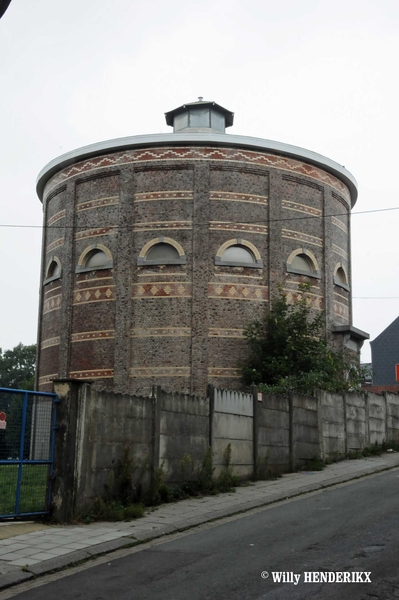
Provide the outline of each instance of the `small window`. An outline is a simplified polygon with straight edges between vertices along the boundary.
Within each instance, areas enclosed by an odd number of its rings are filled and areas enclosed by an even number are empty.
[[[255,263],[255,258],[250,250],[242,246],[238,245],[234,245],[227,248],[223,253],[221,257],[221,261],[227,261],[239,263]]]
[[[165,243],[158,243],[151,247],[146,256],[146,261],[159,261],[163,259],[170,260],[178,260],[180,257],[178,251],[174,247],[169,244]]]
[[[90,269],[103,268],[107,268],[109,263],[109,259],[105,253],[101,250],[92,250],[89,254],[85,262],[85,267]]]
[[[291,263],[291,267],[294,269],[308,272],[312,272],[313,270],[313,266],[310,260],[307,256],[303,254],[299,254],[294,257]]]
[[[50,262],[47,268],[47,269],[44,282],[45,284],[57,279],[61,278],[61,265],[58,259],[53,258]]]
[[[318,266],[317,261],[315,257],[308,249],[303,248],[294,251],[290,256],[287,261],[287,272],[305,276],[312,277],[320,279],[320,272]]]
[[[98,244],[98,245],[87,247],[80,257],[76,269],[76,273],[105,269],[109,269],[113,268],[113,262],[111,253],[105,246]]]
[[[227,240],[219,249],[214,260],[216,265],[224,266],[262,268],[263,264],[260,254],[256,247],[251,243],[238,237],[237,239]]]
[[[47,275],[47,278],[55,278],[60,277],[61,273],[61,267],[56,261],[52,261],[52,262],[49,267]]]
[[[334,284],[339,286],[346,290],[347,291],[349,291],[348,278],[345,270],[342,266],[338,266],[336,269],[334,277]]]
[[[186,258],[184,250],[180,244],[171,238],[158,237],[148,242],[142,249],[139,255],[137,263],[139,265],[161,265],[186,264]]]

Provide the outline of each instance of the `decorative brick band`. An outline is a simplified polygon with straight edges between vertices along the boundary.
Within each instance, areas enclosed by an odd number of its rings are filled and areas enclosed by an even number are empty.
[[[133,284],[132,289],[132,298],[135,300],[153,298],[189,298],[192,294],[192,287],[190,282],[163,282],[143,283],[145,282],[138,284]]]
[[[226,329],[218,328],[209,328],[208,337],[229,338],[237,338],[244,339],[244,329],[232,328],[224,328]]]
[[[191,329],[188,327],[171,327],[161,328],[132,328],[131,333],[131,337],[136,338],[159,337],[189,337],[191,334]]]
[[[348,306],[347,306],[342,303],[335,300],[334,301],[334,311],[335,315],[339,316],[345,319],[349,319],[349,310]]]
[[[100,236],[115,234],[117,234],[117,227],[107,227],[109,228],[93,229],[79,232],[75,234],[75,240],[79,240],[84,239]]]
[[[322,296],[308,292],[306,292],[306,296],[311,307],[317,310],[322,310],[324,306],[324,299]],[[300,292],[296,292],[292,290],[286,289],[284,287],[283,291],[286,292],[286,299],[289,304],[294,304],[299,300],[303,298],[303,294]]]
[[[333,216],[332,219],[332,223],[343,231],[347,234],[348,234],[348,227],[337,218]]]
[[[43,314],[46,314],[55,310],[59,310],[61,307],[62,298],[62,294],[59,294],[47,299],[43,302]]]
[[[60,344],[60,338],[59,336],[57,337],[49,338],[45,340],[43,340],[40,347],[43,350],[50,347],[56,346]]]
[[[346,259],[348,259],[348,253],[343,249],[334,244],[332,246],[333,252],[337,254]]]
[[[45,298],[48,299],[49,297],[56,296],[57,294],[57,290],[61,290],[61,286],[59,285],[55,287],[53,287],[51,288],[44,293]]]
[[[103,281],[107,281],[111,282],[108,285],[112,285],[112,281],[115,279],[111,276],[108,276],[104,277],[97,277],[92,279],[86,280],[87,279],[82,280],[78,280],[76,281],[76,285],[83,286],[79,289],[81,290],[86,288],[84,286],[89,286],[90,288],[93,287],[93,282]],[[106,285],[108,284],[98,284],[101,285]]]
[[[71,341],[72,343],[91,340],[108,339],[113,339],[115,336],[115,330],[104,330],[102,331],[94,331],[75,333],[71,334]]]
[[[130,378],[149,377],[190,377],[190,367],[175,367],[132,367],[129,372]]]
[[[163,147],[132,150],[112,153],[104,156],[90,158],[66,168],[54,176],[51,182],[51,189],[59,183],[64,182],[71,177],[83,173],[124,164],[155,161],[195,161],[204,160],[237,162],[266,167],[271,167],[292,173],[300,174],[333,187],[349,202],[350,196],[348,188],[336,177],[322,169],[293,158],[262,152],[234,148],[196,147]]]
[[[63,237],[58,239],[57,239],[52,242],[47,246],[46,253],[50,253],[51,252],[55,249],[63,245],[64,245],[65,238]]]
[[[210,200],[221,200],[235,202],[240,202],[257,204],[268,205],[268,197],[266,196],[252,194],[242,193],[236,193],[220,191],[211,191],[209,196]]]
[[[315,246],[322,247],[323,243],[321,238],[320,238],[299,232],[286,229],[282,229],[282,237],[288,239],[298,241],[306,244],[310,244]]]
[[[74,379],[94,379],[113,378],[114,374],[114,369],[97,369],[99,370],[81,371],[70,371],[69,376]]]
[[[50,218],[48,219],[47,224],[49,226],[53,225],[56,222],[60,220],[65,217],[66,213],[66,211],[65,209],[56,213]]]
[[[177,230],[181,229],[190,230],[192,229],[192,221],[159,221],[155,222],[148,222],[136,223],[132,230],[135,232],[143,231],[166,230]]]
[[[210,230],[220,230],[250,233],[255,233],[265,235],[267,235],[268,231],[268,227],[260,225],[253,225],[246,223],[237,223],[217,221],[210,221]]]
[[[349,302],[349,293],[348,291],[348,296],[344,296],[343,294],[338,293],[334,291],[334,301],[340,302],[346,306],[348,306]]]
[[[265,302],[268,298],[268,289],[266,286],[262,286],[247,284],[230,284],[214,282],[210,282],[208,285],[208,298],[222,298],[236,300],[245,300]]]
[[[73,305],[77,305],[90,302],[111,301],[115,300],[115,286],[111,285],[109,286],[93,287],[89,288],[74,290]]]
[[[77,212],[89,210],[100,207],[105,206],[119,205],[119,196],[112,196],[110,197],[101,198],[85,202],[79,203],[76,206],[76,210]]]
[[[242,378],[242,372],[238,369],[232,368],[212,367],[208,367],[208,376],[215,378]]]
[[[183,191],[161,191],[149,193],[136,193],[134,197],[134,203],[145,202],[161,200],[193,200],[193,192],[189,190]]]
[[[282,207],[288,210],[295,211],[306,214],[316,217],[322,217],[322,210],[318,209],[296,202],[286,200],[282,200]]]
[[[58,377],[58,373],[53,373],[55,374],[51,374],[40,377],[38,381],[40,387],[41,386],[54,382],[52,381]]]

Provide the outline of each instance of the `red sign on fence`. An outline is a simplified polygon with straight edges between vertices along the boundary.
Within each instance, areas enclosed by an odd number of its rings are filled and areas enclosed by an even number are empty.
[[[399,382],[399,364],[396,364],[395,367],[396,377],[396,381]]]

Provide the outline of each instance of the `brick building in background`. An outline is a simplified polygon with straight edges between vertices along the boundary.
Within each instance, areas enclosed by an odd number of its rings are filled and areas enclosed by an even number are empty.
[[[167,124],[173,126],[174,133],[136,136],[98,143],[63,155],[49,163],[39,175],[37,189],[44,211],[44,230],[39,331],[38,390],[51,390],[53,378],[94,379],[99,386],[121,392],[147,393],[152,384],[161,385],[164,389],[204,394],[208,383],[231,389],[240,389],[240,366],[248,351],[242,328],[249,322],[262,315],[281,286],[294,303],[300,283],[309,282],[314,310],[326,310],[326,337],[333,346],[349,348],[357,357],[366,334],[352,326],[350,238],[350,213],[358,195],[355,179],[345,168],[318,154],[291,145],[255,138],[225,134],[225,129],[233,124],[233,113],[214,103],[200,100],[166,113]]]

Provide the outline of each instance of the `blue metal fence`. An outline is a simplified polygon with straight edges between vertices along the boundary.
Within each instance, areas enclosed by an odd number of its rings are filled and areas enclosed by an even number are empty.
[[[51,482],[53,475],[53,468],[56,422],[56,405],[58,401],[57,394],[0,388],[0,518],[48,514],[51,497]]]

